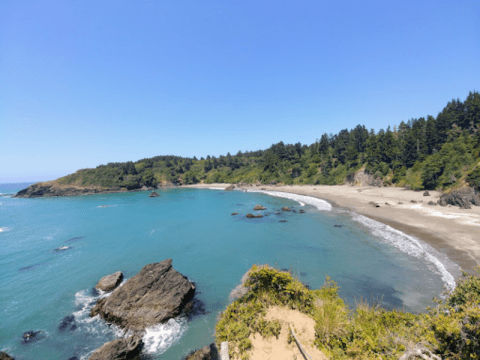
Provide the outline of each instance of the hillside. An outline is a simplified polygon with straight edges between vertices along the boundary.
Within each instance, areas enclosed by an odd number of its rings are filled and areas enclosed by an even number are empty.
[[[474,91],[469,93],[465,101],[453,100],[435,117],[412,119],[376,132],[360,125],[351,130],[345,129],[334,135],[323,134],[315,143],[309,145],[276,143],[267,149],[217,157],[211,156],[199,159],[174,156],[158,156],[125,163],[110,163],[91,169],[83,169],[51,182],[54,188],[74,187],[79,188],[95,188],[104,191],[124,191],[166,185],[205,183],[245,183],[320,184],[332,185],[356,181],[355,174],[361,171],[373,185],[384,185],[407,186],[413,189],[442,190],[470,185],[475,188],[480,188],[480,94]]]

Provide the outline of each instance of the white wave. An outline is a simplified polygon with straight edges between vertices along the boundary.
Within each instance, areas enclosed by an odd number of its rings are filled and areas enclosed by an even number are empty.
[[[327,211],[333,210],[331,204],[324,200],[317,198],[309,196],[301,195],[285,192],[274,191],[262,190],[258,190],[248,189],[247,193],[248,192],[257,192],[266,194],[272,196],[290,199],[298,202],[301,206],[305,206],[307,204],[315,206],[318,210]]]
[[[0,227],[0,233],[3,232],[9,231],[11,229],[7,227]]]
[[[455,264],[446,258],[441,261],[436,257],[440,255],[435,256],[433,255],[436,251],[427,244],[414,237],[401,232],[387,225],[364,216],[352,212],[353,221],[354,220],[366,226],[372,231],[373,235],[377,236],[386,242],[392,245],[402,251],[416,258],[425,260],[434,266],[434,271],[441,276],[447,290],[451,291],[455,288],[456,284],[454,277],[449,270],[450,269],[455,272],[460,272],[460,268]]]
[[[178,318],[174,319],[169,319],[167,323],[147,328],[143,337],[144,345],[144,352],[152,354],[152,353],[159,354],[164,353],[167,349],[180,340],[180,339],[188,328],[186,318]]]
[[[225,187],[209,187],[206,189],[215,190],[225,190]]]

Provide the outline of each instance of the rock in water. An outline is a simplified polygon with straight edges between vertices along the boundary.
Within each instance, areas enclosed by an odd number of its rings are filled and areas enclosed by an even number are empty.
[[[249,213],[245,215],[247,216],[245,217],[250,218],[261,218],[264,216],[260,214],[258,215],[254,215],[250,213]]]
[[[282,207],[282,211],[290,211],[291,209],[290,208],[285,206],[286,207]]]
[[[254,208],[253,210],[265,210],[266,208],[259,204],[257,204]]]
[[[100,280],[95,287],[96,289],[104,291],[111,291],[115,289],[121,282],[123,279],[123,274],[120,270],[110,275],[108,275],[100,279]]]
[[[143,342],[140,337],[135,335],[125,339],[117,339],[104,344],[101,348],[97,349],[89,358],[89,360],[140,360],[140,353],[143,346]]]
[[[2,351],[0,353],[0,360],[14,360],[14,358],[10,356],[6,353]]]
[[[42,339],[43,331],[41,330],[37,331],[28,331],[24,333],[22,337],[24,343],[31,343],[40,339],[41,337]]]
[[[159,197],[160,196],[157,192],[153,191],[152,191],[149,196],[150,197]]]
[[[238,212],[235,212],[230,215],[238,215]]]
[[[134,331],[141,331],[150,326],[165,322],[179,314],[187,303],[193,298],[195,291],[195,286],[184,276],[172,268],[172,259],[167,259],[161,262],[146,265],[138,274],[126,281],[124,285],[114,290],[110,296],[98,300],[91,312],[91,316],[99,315],[107,321],[116,324],[122,328]]]
[[[185,360],[218,360],[218,350],[215,344],[213,343],[211,344],[193,352],[186,356]]]
[[[226,187],[225,187],[224,191],[233,191],[233,190],[235,186],[232,184],[230,185]]]
[[[65,316],[62,321],[58,327],[58,330],[61,331],[69,330],[72,331],[76,329],[75,319],[74,315],[67,315],[69,316]]]

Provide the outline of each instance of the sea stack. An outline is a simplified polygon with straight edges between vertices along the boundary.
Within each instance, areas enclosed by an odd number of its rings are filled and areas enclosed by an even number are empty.
[[[139,333],[148,327],[163,323],[180,314],[187,303],[193,298],[195,291],[195,286],[184,276],[172,268],[172,259],[167,259],[161,262],[146,265],[139,273],[126,281],[124,285],[115,289],[110,296],[99,299],[90,314],[92,317],[98,314],[106,321],[117,325],[124,329]]]

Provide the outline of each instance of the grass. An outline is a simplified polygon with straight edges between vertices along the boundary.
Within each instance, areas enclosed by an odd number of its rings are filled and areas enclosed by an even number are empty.
[[[420,345],[445,359],[480,359],[480,278],[476,276],[464,276],[452,294],[446,294],[446,301],[436,301],[436,308],[427,308],[424,314],[413,314],[396,310],[390,311],[361,302],[354,311],[349,310],[338,294],[338,285],[328,277],[323,287],[317,290],[310,290],[288,272],[275,269],[266,265],[259,266],[254,265],[249,271],[245,285],[250,288],[246,295],[230,304],[221,315],[216,327],[216,342],[229,341],[230,358],[235,359],[248,359],[248,351],[252,346],[248,336],[258,334],[266,338],[280,335],[280,325],[277,321],[265,321],[266,309],[272,305],[286,306],[306,314],[315,320],[315,345],[332,359],[397,359],[409,349]]]

